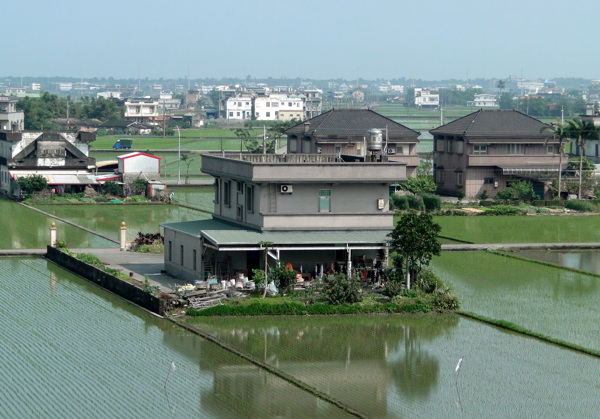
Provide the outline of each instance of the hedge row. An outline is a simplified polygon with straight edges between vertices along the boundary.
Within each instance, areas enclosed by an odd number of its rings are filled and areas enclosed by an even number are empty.
[[[247,316],[270,315],[327,315],[350,314],[389,313],[430,312],[434,308],[430,305],[416,300],[415,302],[406,304],[386,303],[377,303],[368,305],[364,304],[350,304],[332,305],[320,303],[307,305],[297,302],[286,302],[282,304],[263,304],[259,302],[253,302],[248,305],[222,305],[209,308],[202,310],[188,309],[187,314],[191,316]]]

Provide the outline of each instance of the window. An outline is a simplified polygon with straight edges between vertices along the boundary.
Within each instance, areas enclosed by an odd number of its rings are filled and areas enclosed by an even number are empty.
[[[456,185],[458,186],[462,186],[463,184],[463,173],[461,172],[457,172],[456,175]]]
[[[214,203],[219,203],[220,191],[220,184],[221,186],[220,178],[215,178],[214,190],[215,192],[214,199]]]
[[[302,153],[309,154],[310,152],[311,147],[311,143],[310,138],[304,138],[302,142]]]
[[[229,116],[232,117],[233,117],[233,112],[229,112]]]
[[[297,139],[290,139],[292,140],[288,140],[289,144],[289,151],[292,153],[296,153],[297,151]]]
[[[195,249],[193,249],[193,270],[196,271],[197,269],[197,250]]]
[[[548,145],[547,148],[547,154],[554,154],[554,145]]]
[[[330,200],[331,196],[331,190],[320,190],[318,191],[319,195],[319,212],[331,212],[331,204]]]
[[[249,102],[244,103],[247,105],[249,105]]]
[[[436,142],[436,151],[445,151],[445,146],[444,148],[445,141],[442,139],[437,139]]]
[[[240,112],[237,112],[236,115],[237,116],[239,117],[240,116]]]
[[[240,181],[237,181],[237,192],[238,194],[242,194],[244,190],[244,183]]]
[[[510,155],[523,155],[524,153],[524,144],[507,144],[507,154]]]
[[[172,261],[172,241],[169,240],[168,245],[168,260],[171,261]]]
[[[271,105],[271,103],[270,102],[266,102],[266,107],[270,107]]]
[[[236,210],[236,218],[239,220],[243,220],[244,213],[243,212],[243,206],[241,205],[237,205]]]
[[[455,149],[456,153],[461,154],[463,153],[463,145],[464,145],[463,141],[456,141],[456,145]]]
[[[487,177],[485,178],[484,179],[484,184],[494,184],[495,180],[495,178],[491,177]]]
[[[454,152],[454,142],[451,140],[447,140],[447,152],[451,153]]]
[[[340,153],[341,155],[342,149],[341,145],[335,145],[334,148],[334,153],[339,155]]]
[[[247,186],[246,189],[246,211],[249,213],[254,213],[254,186]]]
[[[223,203],[226,207],[230,207],[231,205],[231,181],[225,181],[223,185]]]
[[[360,143],[360,142],[356,144],[357,151],[357,155],[363,155],[363,143]]]
[[[266,117],[270,117],[270,112],[266,112]]]
[[[256,117],[259,117],[259,112],[256,112]]]
[[[473,154],[476,155],[480,155],[487,154],[488,152],[488,147],[487,145],[475,144],[473,146]]]
[[[435,170],[436,178],[436,182],[439,183],[444,183],[445,177],[445,173],[443,168],[440,168]]]
[[[183,267],[184,263],[184,246],[182,245],[180,245],[180,263]]]

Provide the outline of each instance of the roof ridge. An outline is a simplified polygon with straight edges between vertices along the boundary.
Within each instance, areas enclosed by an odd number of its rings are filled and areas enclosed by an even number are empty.
[[[326,115],[325,117],[313,131],[313,134],[317,132],[317,131],[329,118],[332,114],[335,109],[333,108],[324,114]]]

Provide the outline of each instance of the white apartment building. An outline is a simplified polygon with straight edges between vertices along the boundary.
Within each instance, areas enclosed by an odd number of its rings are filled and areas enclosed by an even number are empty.
[[[427,90],[418,88],[415,91],[415,99],[414,101],[415,105],[421,108],[438,109],[439,107],[439,94],[434,94]]]
[[[130,121],[141,123],[153,123],[158,115],[158,102],[152,99],[142,98],[135,98],[133,99],[129,99],[124,102],[125,109],[124,118]]]
[[[474,94],[474,101],[468,101],[467,106],[484,108],[485,107],[489,108],[492,107],[498,107],[497,99],[496,95],[490,94]]]
[[[295,95],[279,94],[270,94],[272,95],[257,97],[254,101],[254,116],[256,120],[271,120],[275,121],[282,120],[289,120],[293,119],[304,120],[304,103],[303,98]]]
[[[249,96],[234,96],[228,98],[226,102],[226,119],[233,120],[247,120],[252,119],[252,114],[253,98]]]

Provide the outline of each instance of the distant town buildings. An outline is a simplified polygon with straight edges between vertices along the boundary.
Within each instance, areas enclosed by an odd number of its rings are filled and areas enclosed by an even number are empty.
[[[0,130],[6,130],[16,132],[24,129],[24,112],[16,109],[16,105],[18,101],[18,98],[10,96],[0,96]]]
[[[468,101],[467,106],[475,107],[488,108],[493,108],[498,107],[497,99],[496,95],[490,94],[474,94],[474,101]]]
[[[148,98],[136,98],[132,99],[129,99],[124,102],[125,109],[124,114],[125,119],[132,122],[145,123],[153,123],[156,119],[158,115],[158,105],[160,101]]]

